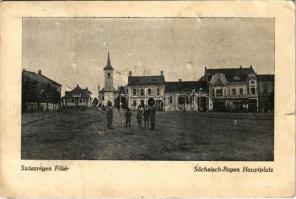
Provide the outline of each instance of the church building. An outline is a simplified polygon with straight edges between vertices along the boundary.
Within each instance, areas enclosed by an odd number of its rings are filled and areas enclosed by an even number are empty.
[[[114,102],[117,95],[117,90],[114,88],[113,83],[114,78],[113,74],[114,68],[112,67],[109,53],[108,51],[107,65],[104,68],[104,89],[103,87],[100,91],[100,87],[98,87],[98,92],[99,90],[98,97],[99,104],[101,104],[102,106],[106,106],[109,104],[107,103],[112,103],[112,107],[114,104]]]

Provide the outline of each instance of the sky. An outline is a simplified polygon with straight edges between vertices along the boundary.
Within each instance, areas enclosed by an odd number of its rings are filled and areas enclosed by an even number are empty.
[[[274,19],[270,18],[24,18],[22,26],[23,32],[23,52],[22,67],[27,70],[36,72],[40,69],[44,75],[62,84],[62,92],[73,89],[78,84],[83,88],[87,87],[96,97],[98,86],[104,87],[104,68],[107,62],[107,55],[109,50],[112,65],[114,69],[114,87],[127,84],[128,71],[132,71],[132,75],[159,75],[163,69],[166,81],[176,81],[180,79],[189,81],[198,80],[204,73],[204,68],[222,68],[249,67],[251,64],[258,74],[274,74]]]

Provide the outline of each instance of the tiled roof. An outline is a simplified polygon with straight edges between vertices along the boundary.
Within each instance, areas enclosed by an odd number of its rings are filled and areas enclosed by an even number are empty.
[[[274,75],[270,74],[263,74],[261,75],[257,75],[258,82],[259,81],[274,81]]]
[[[252,67],[248,67],[250,68],[230,68],[212,69],[206,69],[206,71],[205,71],[208,78],[208,81],[210,81],[212,76],[217,73],[221,73],[224,74],[227,80],[227,81],[232,82],[239,82],[246,81],[250,73],[256,74]]]
[[[61,87],[62,85],[51,79],[45,76],[44,75],[29,71],[23,70],[22,75],[25,76],[29,77],[30,78],[35,79],[35,80],[40,82],[41,83],[50,83],[56,86],[57,86]]]
[[[207,91],[208,89],[207,83],[204,81],[180,81],[176,82],[165,82],[165,90],[166,92],[179,91],[194,91],[192,90],[199,91],[201,87],[203,91]]]
[[[150,84],[155,85],[164,84],[165,82],[164,76],[162,75],[158,75],[160,76],[129,76],[128,79],[128,83],[129,87],[131,85],[152,85]]]

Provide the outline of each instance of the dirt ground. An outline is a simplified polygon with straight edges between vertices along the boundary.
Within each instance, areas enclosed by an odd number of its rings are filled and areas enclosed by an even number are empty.
[[[85,111],[52,112],[34,113],[26,113],[22,115],[22,146],[21,155],[22,159],[79,160],[192,160],[221,161],[228,160],[273,161],[274,135],[273,114],[230,113],[209,113],[185,112],[156,112],[156,130],[152,131],[148,129],[139,129],[136,122],[136,113],[133,111],[132,120],[132,129],[127,129],[124,127],[125,123],[124,113],[120,114],[118,111],[114,111],[113,129],[109,130],[106,127],[106,121],[105,112],[99,112],[89,110]],[[237,120],[237,126],[234,126],[234,120]]]

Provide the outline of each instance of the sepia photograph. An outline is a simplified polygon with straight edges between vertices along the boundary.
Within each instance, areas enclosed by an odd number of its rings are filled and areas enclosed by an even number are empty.
[[[0,147],[0,195],[9,198],[46,198],[50,197],[75,198],[195,198],[291,197],[295,196],[295,19],[295,3],[288,1],[205,1],[35,1],[1,2],[0,39]]]
[[[21,146],[21,160],[151,160],[174,161],[274,161],[274,105],[275,71],[275,18],[237,17],[23,17],[22,22]]]

